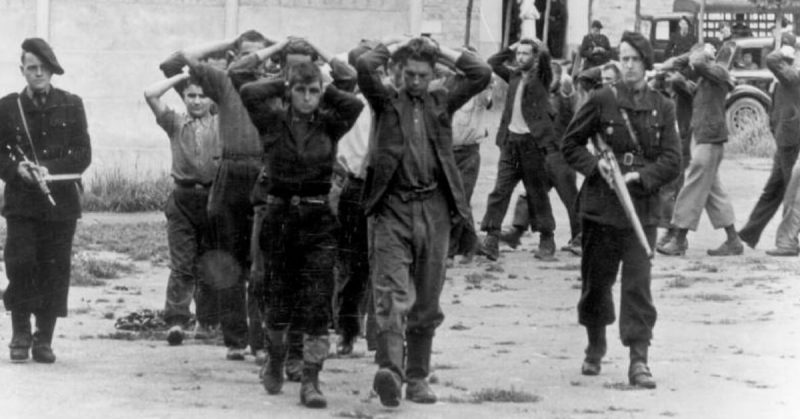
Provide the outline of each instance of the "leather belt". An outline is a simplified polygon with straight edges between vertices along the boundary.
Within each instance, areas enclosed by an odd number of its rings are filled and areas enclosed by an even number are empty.
[[[324,205],[328,204],[328,195],[301,196],[297,195],[293,195],[288,197],[284,197],[273,195],[267,195],[267,203],[272,204],[283,205],[288,204],[296,206],[301,204]]]
[[[176,187],[191,189],[208,189],[211,185],[211,183],[203,183],[195,181],[180,181],[176,180],[175,183]]]
[[[408,189],[398,188],[394,191],[400,198],[403,202],[418,201],[423,201],[433,197],[436,192],[438,188],[438,183],[434,183],[428,186],[420,188]]]
[[[637,167],[644,166],[644,161],[643,157],[639,154],[632,152],[626,152],[624,153],[615,153],[618,163],[623,166],[630,167]]]

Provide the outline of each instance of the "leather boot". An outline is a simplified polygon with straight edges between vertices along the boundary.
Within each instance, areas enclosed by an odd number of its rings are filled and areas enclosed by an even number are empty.
[[[504,243],[513,249],[516,249],[521,243],[521,238],[525,231],[524,229],[521,229],[515,226],[514,226],[502,231],[499,235],[499,241]]]
[[[497,233],[489,233],[484,239],[482,243],[478,248],[477,252],[478,254],[486,256],[488,260],[494,261],[498,260],[499,256],[499,238]]]
[[[32,356],[35,361],[41,363],[54,363],[56,359],[51,347],[55,324],[56,324],[56,316],[49,314],[36,314],[36,331],[33,336]]]
[[[323,408],[327,407],[327,401],[319,387],[319,376],[320,366],[312,364],[306,363],[303,368],[300,392],[300,400],[303,405],[309,408]]]
[[[582,365],[581,371],[583,375],[592,376],[600,375],[601,367],[601,361],[607,350],[606,333],[606,329],[605,325],[600,327],[587,327],[586,329],[589,343],[585,351],[585,358]]]
[[[404,353],[404,340],[401,334],[386,332],[378,334],[377,344],[376,359],[380,367],[374,377],[373,388],[378,395],[383,406],[394,407],[399,406],[402,390],[402,380]]]
[[[285,366],[286,378],[292,382],[300,382],[302,377],[303,361],[303,333],[299,331],[291,330],[288,331],[287,342],[288,350]]]
[[[406,338],[407,348],[407,361],[406,374],[407,380],[406,395],[406,399],[416,403],[431,404],[437,402],[437,396],[431,389],[426,379],[429,373],[432,344],[433,335],[428,333],[408,333]]]
[[[629,381],[630,385],[650,389],[656,388],[656,384],[647,365],[648,351],[649,342],[633,342],[629,348],[630,354]]]
[[[318,376],[330,348],[329,337],[326,335],[306,335],[304,336],[302,381],[300,392],[301,403],[307,407],[312,408],[325,408],[327,405],[327,401],[320,389]]]
[[[9,345],[11,361],[17,362],[26,361],[29,357],[29,353],[32,343],[30,313],[22,313],[14,311],[11,316],[12,318],[12,338]]]
[[[287,348],[286,341],[286,330],[270,330],[266,332],[269,340],[268,351],[269,355],[268,360],[261,368],[260,375],[263,386],[269,395],[273,395],[281,393],[284,378],[283,371]]]
[[[537,251],[534,256],[537,259],[548,261],[554,260],[555,247],[554,234],[553,232],[540,232],[540,242]]]

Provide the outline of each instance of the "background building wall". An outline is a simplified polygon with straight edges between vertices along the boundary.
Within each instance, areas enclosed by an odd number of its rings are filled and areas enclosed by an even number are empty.
[[[142,88],[162,77],[157,65],[173,51],[187,46],[231,37],[248,29],[256,29],[271,37],[291,35],[305,36],[332,53],[346,51],[362,38],[378,38],[393,34],[429,32],[442,43],[458,47],[464,44],[467,0],[0,0],[0,94],[21,90],[25,84],[19,72],[20,43],[25,37],[40,36],[49,40],[66,71],[66,75],[54,77],[54,84],[84,97],[95,152],[90,174],[115,168],[140,176],[156,176],[168,169],[170,158],[166,136],[157,126],[142,96]],[[471,24],[471,42],[484,57],[496,52],[502,39],[502,0],[474,0]],[[606,33],[615,44],[623,29],[634,27],[634,0],[593,0],[592,16],[604,22]],[[588,0],[566,0],[569,9],[568,40],[573,48],[588,29]],[[672,0],[642,0],[642,13],[656,13],[671,10]],[[170,92],[164,98],[173,106],[182,107],[177,95]]]

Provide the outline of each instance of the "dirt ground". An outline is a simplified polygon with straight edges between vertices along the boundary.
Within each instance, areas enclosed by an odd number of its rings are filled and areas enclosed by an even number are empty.
[[[773,246],[776,221],[769,225],[758,250],[747,249],[742,257],[707,258],[704,251],[721,243],[724,233],[712,230],[704,216],[699,231],[690,235],[690,250],[684,258],[655,257],[652,289],[659,316],[651,349],[651,367],[659,387],[654,390],[633,390],[627,386],[627,354],[612,327],[609,351],[600,377],[583,377],[579,370],[586,338],[576,316],[579,258],[562,252],[556,262],[540,262],[531,257],[539,238],[527,234],[519,250],[504,249],[499,263],[481,260],[451,269],[441,298],[446,318],[434,341],[433,387],[442,401],[432,406],[403,403],[398,409],[386,409],[369,393],[375,367],[362,339],[358,342],[354,357],[329,359],[321,376],[330,407],[315,412],[299,406],[298,383],[286,383],[283,394],[269,397],[259,384],[253,358],[243,362],[224,361],[224,347],[188,342],[175,348],[160,340],[116,340],[102,337],[115,332],[113,319],[142,308],[161,309],[168,269],[136,261],[139,271],[101,287],[72,287],[69,317],[59,322],[54,347],[59,360],[53,365],[9,363],[5,350],[10,338],[10,316],[0,314],[0,418],[259,418],[268,417],[421,418],[489,418],[512,417],[566,418],[792,418],[800,416],[800,386],[794,380],[800,378],[800,292],[798,259],[765,257],[764,250]],[[767,178],[770,161],[764,159],[737,159],[724,161],[721,176],[735,203],[739,227],[746,218]],[[483,147],[482,175],[473,199],[475,218],[480,221],[496,170],[497,150],[489,143]],[[519,390],[538,396],[538,401],[523,403],[470,403],[475,391]],[[161,219],[161,214],[125,215],[88,214],[80,223],[111,223]],[[568,235],[564,206],[552,195],[558,223],[557,245],[565,244]]]

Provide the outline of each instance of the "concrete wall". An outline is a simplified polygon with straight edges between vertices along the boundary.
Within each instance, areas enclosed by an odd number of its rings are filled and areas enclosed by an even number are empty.
[[[40,36],[49,40],[66,72],[64,76],[54,76],[53,84],[82,96],[85,102],[94,152],[93,164],[87,177],[90,182],[95,173],[118,167],[125,173],[143,177],[157,176],[169,168],[170,157],[166,136],[160,131],[143,99],[142,92],[145,86],[163,77],[158,70],[158,64],[173,51],[186,46],[225,38],[254,28],[270,36],[299,35],[312,39],[323,48],[333,53],[349,49],[360,39],[410,32],[411,5],[423,6],[422,0],[78,0],[0,0],[0,95],[24,88],[24,81],[19,72],[20,44],[25,37]],[[165,97],[173,106],[180,107],[179,97],[170,91]]]

